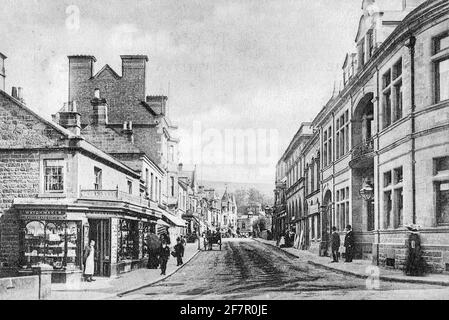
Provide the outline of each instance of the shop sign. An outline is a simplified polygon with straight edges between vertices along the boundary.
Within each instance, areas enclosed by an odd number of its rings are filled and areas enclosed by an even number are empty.
[[[23,210],[20,215],[21,219],[26,220],[66,220],[67,218],[66,212],[61,210],[52,210],[46,209],[40,210],[34,209],[36,210]]]

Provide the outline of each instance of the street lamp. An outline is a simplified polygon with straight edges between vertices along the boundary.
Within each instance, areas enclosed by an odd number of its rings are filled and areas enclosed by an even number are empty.
[[[359,192],[360,196],[366,201],[369,201],[373,199],[374,197],[374,188],[370,181],[369,182],[369,178],[368,178],[364,180],[362,187]]]

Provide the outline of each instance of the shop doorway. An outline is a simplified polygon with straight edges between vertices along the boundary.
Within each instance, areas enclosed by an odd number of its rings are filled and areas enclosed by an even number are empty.
[[[110,243],[111,241],[110,220],[106,219],[89,219],[89,240],[94,240],[96,244],[95,247],[95,275],[97,276],[110,277],[111,259],[111,254]]]

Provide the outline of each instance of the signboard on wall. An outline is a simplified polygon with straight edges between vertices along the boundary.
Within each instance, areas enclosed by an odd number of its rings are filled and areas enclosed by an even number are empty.
[[[67,216],[66,212],[61,210],[43,209],[33,209],[27,210],[29,209],[25,210],[22,210],[19,215],[22,220],[67,220]]]

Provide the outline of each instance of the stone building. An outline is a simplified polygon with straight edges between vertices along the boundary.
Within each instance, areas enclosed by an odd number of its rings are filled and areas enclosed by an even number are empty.
[[[82,250],[91,238],[96,240],[97,256],[95,268],[97,274],[108,276],[134,269],[146,264],[145,236],[151,231],[162,216],[159,209],[139,194],[142,187],[139,173],[84,139],[80,134],[80,118],[77,112],[60,113],[60,121],[65,127],[44,119],[32,111],[17,98],[0,91],[0,176],[1,180],[0,213],[0,257],[1,267],[20,274],[29,274],[33,267],[47,265],[52,268],[52,282],[65,282],[70,278],[81,279],[82,267]]]
[[[227,187],[221,199],[221,215],[220,224],[222,232],[227,233],[235,237],[237,228],[237,206],[236,201],[234,195],[228,192]]]
[[[291,230],[301,237],[302,243],[304,246],[308,246],[308,224],[307,217],[304,212],[304,165],[301,156],[305,145],[312,135],[312,128],[309,123],[303,123],[294,137],[284,154],[282,158],[286,165],[286,178],[287,176],[285,193],[286,199],[286,220],[287,228]]]
[[[272,230],[274,238],[277,239],[286,232],[286,202],[286,198],[285,193],[287,181],[286,171],[285,169],[286,165],[282,158],[278,162],[276,166],[275,182],[274,199]]]
[[[319,133],[320,181],[322,245],[324,249],[329,245],[326,240],[333,225],[343,234],[346,225],[350,223],[356,233],[356,258],[372,259],[375,264],[400,268],[404,265],[408,232],[406,227],[412,224],[419,225],[425,260],[429,270],[436,272],[449,270],[449,253],[446,245],[449,241],[448,217],[449,153],[449,35],[448,31],[449,3],[441,0],[419,1],[366,1],[362,3],[363,12],[357,32],[355,54],[348,54],[343,65],[343,89],[335,93],[313,120],[312,125]]]
[[[109,65],[105,65],[102,69],[95,73],[94,69],[96,58],[92,56],[77,55],[68,57],[69,61],[69,92],[68,99],[69,103],[76,102],[81,118],[82,129],[94,122],[94,111],[91,106],[90,101],[95,94],[104,99],[108,102],[108,127],[120,134],[131,134],[133,143],[166,172],[161,186],[162,203],[174,212],[178,201],[178,145],[179,141],[174,135],[177,127],[171,123],[167,113],[167,96],[148,96],[146,85],[146,65],[148,61],[148,57],[144,55],[122,55],[122,75],[117,74]]]

